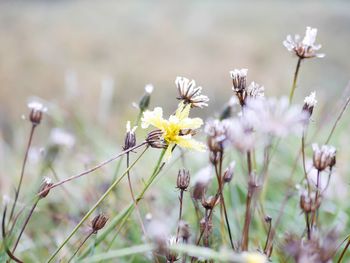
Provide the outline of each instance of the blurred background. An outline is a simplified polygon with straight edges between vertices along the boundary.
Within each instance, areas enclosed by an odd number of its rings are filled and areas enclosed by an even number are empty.
[[[136,118],[138,111],[132,104],[143,96],[145,84],[154,84],[151,107],[162,106],[167,114],[173,112],[177,105],[175,81],[177,75],[196,80],[210,100],[209,107],[202,110],[194,110],[192,115],[207,118],[220,112],[233,93],[229,71],[235,68],[249,68],[248,80],[264,85],[266,94],[270,96],[288,95],[290,89],[297,59],[281,44],[288,34],[304,35],[306,26],[318,28],[317,43],[322,44],[321,52],[326,54],[326,58],[306,60],[302,62],[295,102],[301,104],[310,91],[317,90],[319,104],[311,128],[313,132],[323,125],[327,128],[316,138],[321,144],[328,134],[339,108],[339,102],[350,78],[350,1],[101,1],[3,1],[0,5],[0,194],[12,194],[13,185],[17,182],[30,127],[27,104],[32,98],[42,100],[49,109],[34,137],[25,178],[26,183],[43,175],[52,175],[45,166],[52,159],[59,175],[53,180],[62,179],[93,165],[120,150],[125,132],[125,121]],[[64,218],[71,223],[56,230],[63,233],[50,235],[56,244],[82,215],[90,203],[97,199],[111,180],[115,167],[102,168],[95,176],[67,185],[69,196],[63,191],[57,191],[54,199],[56,203],[50,204],[51,215],[56,221]],[[334,176],[333,197],[342,204],[337,206],[330,203],[326,205],[331,219],[337,217],[338,221],[332,221],[335,225],[339,222],[349,225],[350,208],[347,204],[349,183],[348,147],[340,147],[337,170],[341,176]],[[336,147],[350,145],[348,113],[343,119],[336,132],[334,141]],[[285,188],[276,186],[270,198],[272,204],[266,206],[269,213],[276,214],[276,203],[285,196]],[[277,163],[274,173],[278,173],[274,182],[283,185],[290,171],[278,169],[282,163]],[[173,177],[167,177],[159,192],[174,188],[175,176],[177,172],[176,168],[172,170]],[[120,199],[130,200],[128,194],[117,193],[117,205],[112,207],[113,214],[124,206]],[[170,207],[168,201],[176,205],[178,193],[173,190],[170,194],[161,198]],[[196,156],[208,156],[196,154],[191,164],[194,173],[202,167],[201,159]],[[57,144],[65,144],[59,151],[63,153],[58,159],[58,149],[52,157],[50,150]],[[283,163],[291,163],[295,151],[287,152]],[[145,175],[143,166],[134,168],[138,179]],[[288,218],[295,217],[298,204],[296,199]],[[154,162],[154,154],[146,157],[147,162]],[[44,225],[41,220],[33,220],[40,228]],[[301,227],[304,217],[297,211],[299,220]],[[292,149],[299,145],[299,141],[288,145]],[[238,183],[245,190],[245,182],[242,178]],[[288,223],[293,227],[297,224],[292,220]],[[311,158],[311,146],[306,151]]]
[[[249,69],[249,81],[253,80],[265,86],[267,94],[280,95],[289,91],[296,60],[281,44],[287,34],[304,34],[306,26],[318,27],[319,31],[317,42],[322,44],[322,52],[327,54],[324,59],[306,61],[302,67],[299,84],[306,91],[296,93],[300,100],[308,90],[320,90],[319,96],[337,96],[349,81],[350,63],[348,48],[350,33],[350,3],[346,1],[179,1],[175,3],[159,1],[1,1],[0,6],[0,103],[2,118],[15,120],[26,111],[27,99],[31,96],[38,96],[63,108],[72,103],[70,110],[83,113],[90,119],[102,118],[101,110],[109,111],[102,121],[115,120],[121,116],[132,114],[131,100],[137,101],[142,94],[144,85],[151,83],[155,86],[154,101],[162,98],[164,106],[168,105],[169,110],[173,109],[173,99],[176,94],[174,79],[179,75],[194,79],[212,99],[207,112],[218,110],[232,93],[228,70],[244,67]],[[101,108],[101,97],[112,105]],[[103,82],[112,88],[101,88]],[[114,121],[110,128],[116,127]]]

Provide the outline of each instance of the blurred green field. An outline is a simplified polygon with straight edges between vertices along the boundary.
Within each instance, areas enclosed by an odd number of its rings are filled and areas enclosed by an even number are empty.
[[[307,144],[307,161],[311,163],[312,153],[310,144],[314,142],[323,143],[328,136],[343,101],[350,93],[343,93],[349,81],[350,63],[348,47],[350,39],[350,1],[181,1],[177,2],[141,1],[0,1],[0,195],[11,195],[18,179],[30,125],[21,115],[28,116],[27,101],[33,97],[43,98],[49,109],[35,135],[25,175],[25,185],[20,204],[24,207],[36,189],[42,176],[55,176],[45,165],[45,157],[50,146],[50,133],[53,128],[62,128],[74,136],[75,143],[72,148],[62,147],[52,163],[58,179],[63,179],[94,165],[122,150],[126,120],[136,120],[138,111],[131,105],[142,97],[145,84],[152,83],[155,89],[151,99],[151,107],[162,106],[168,116],[177,108],[175,76],[184,76],[196,80],[210,100],[209,107],[202,110],[193,110],[191,115],[206,119],[218,115],[232,94],[229,70],[244,67],[249,69],[248,80],[264,85],[267,96],[289,95],[296,59],[281,45],[287,34],[304,34],[305,26],[318,27],[318,41],[326,58],[303,61],[295,102],[299,104],[310,91],[316,90],[319,101],[310,128]],[[26,231],[18,251],[26,262],[44,262],[109,185],[125,168],[124,159],[117,173],[118,161],[109,165],[94,173],[53,190],[47,198],[41,202]],[[349,188],[350,124],[349,112],[345,112],[330,143],[337,148],[337,166],[322,207],[324,230],[339,227],[343,239],[349,234],[350,224]],[[290,183],[291,168],[300,145],[299,138],[292,137],[281,142],[271,165],[270,180],[267,186],[265,206],[257,208],[252,226],[251,247],[261,247],[266,234],[262,218],[265,213],[276,219],[286,193],[303,179],[301,161]],[[143,217],[149,214],[166,222],[173,233],[176,227],[178,192],[175,188],[178,169],[187,166],[193,176],[201,169],[207,166],[207,153],[185,153],[185,164],[177,151],[171,163],[167,165],[140,205]],[[246,168],[239,156],[234,152],[225,158],[225,165],[236,159],[237,167],[234,179],[225,192],[235,240],[240,238],[245,206],[246,180]],[[302,234],[304,227],[304,217],[299,208],[299,198],[296,193],[288,203],[276,239],[276,252],[280,248],[285,233],[291,231]],[[118,215],[131,200],[127,187],[128,183],[124,180],[98,210],[112,217]],[[134,213],[113,244],[112,250],[134,246],[144,241]],[[161,151],[152,148],[132,171],[136,192],[141,190]],[[188,192],[185,196],[184,217],[195,231],[197,226]],[[60,256],[70,255],[85,232],[86,224],[61,252]],[[108,262],[151,262],[148,257],[136,255]],[[97,255],[104,254],[116,228],[106,241],[88,253]],[[219,226],[214,231],[213,248],[219,249]],[[272,257],[272,262],[292,262],[277,255]],[[138,128],[138,140],[142,141],[146,133]],[[220,214],[217,210],[213,216],[218,223]],[[205,135],[199,134],[198,138],[205,142]],[[350,259],[350,252],[344,262]]]

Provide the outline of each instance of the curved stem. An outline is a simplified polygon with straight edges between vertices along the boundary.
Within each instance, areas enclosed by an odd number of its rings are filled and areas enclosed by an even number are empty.
[[[11,221],[14,214],[16,205],[19,195],[23,179],[24,175],[25,168],[27,161],[29,151],[32,141],[34,132],[36,125],[33,124],[31,128],[26,150],[22,165],[21,171],[20,178],[18,185],[16,189],[14,202],[12,207],[9,219],[9,221]]]
[[[146,142],[144,142],[142,143],[122,152],[115,156],[114,156],[107,160],[99,164],[94,167],[84,171],[76,175],[72,176],[54,184],[49,188],[48,188],[37,194],[39,196],[44,192],[48,190],[50,190],[59,186],[65,183],[73,180],[90,173],[95,171],[107,164],[117,159],[125,154],[142,146],[146,144]]]
[[[350,237],[349,235],[347,243],[342,252],[337,262],[337,263],[341,263],[342,260],[347,250],[350,245]]]
[[[293,82],[289,97],[289,103],[291,104],[293,99],[295,90],[297,85],[297,81],[300,67],[302,59],[303,58],[298,58],[298,60],[294,75]]]
[[[47,262],[52,262],[52,261],[59,252],[67,243],[77,231],[80,227],[89,217],[96,209],[99,204],[106,198],[113,189],[114,187],[118,185],[121,180],[127,173],[138,161],[141,158],[148,148],[147,146],[142,153],[139,156],[120,177],[115,180],[112,184],[100,198],[93,206],[85,215],[72,231],[69,235],[63,242],[50,257]]]
[[[132,186],[130,175],[130,171],[128,171],[127,174],[129,188],[132,199],[137,215],[138,219],[140,223],[141,228],[146,238],[147,236],[147,235],[144,224],[143,223],[141,215],[137,202],[136,202]],[[130,159],[129,153],[127,153],[127,168],[128,168],[130,164],[129,161],[130,163],[129,157]]]
[[[33,205],[24,223],[22,227],[19,235],[16,241],[13,249],[12,250],[13,255],[15,251],[19,242],[26,227],[36,207],[40,199],[38,197],[37,199]]]
[[[76,250],[72,256],[69,260],[68,263],[71,262],[80,249],[92,235],[93,233],[94,235],[94,231],[91,231],[85,238],[83,241]]]

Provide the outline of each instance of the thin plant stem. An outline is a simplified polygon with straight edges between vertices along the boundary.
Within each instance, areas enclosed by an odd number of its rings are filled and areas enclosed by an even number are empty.
[[[180,224],[182,217],[182,212],[183,200],[183,196],[184,190],[181,189],[180,191],[179,202],[180,204],[179,211],[178,224],[176,238],[176,244],[178,241],[180,229]]]
[[[38,196],[42,194],[44,192],[48,190],[50,190],[59,186],[67,182],[71,181],[88,174],[95,171],[109,163],[117,159],[125,154],[142,146],[146,144],[146,142],[144,142],[142,143],[122,152],[115,156],[114,156],[107,160],[89,169],[65,179],[54,184],[50,187],[37,194]]]
[[[25,220],[23,225],[20,231],[19,235],[16,240],[15,244],[12,250],[13,255],[18,245],[24,231],[34,211],[40,199],[38,197],[37,199],[34,203],[28,215]]]
[[[250,184],[252,183],[252,166],[251,153],[249,150],[247,153],[248,173],[248,191],[246,201],[246,205],[245,218],[242,236],[242,248],[243,252],[248,250],[249,236],[249,231],[251,219],[251,210],[252,192],[252,188]]]
[[[233,242],[233,240],[230,225],[229,223],[227,211],[224,197],[223,192],[222,170],[222,163],[223,159],[221,154],[220,160],[219,164],[220,162],[219,171],[215,165],[215,169],[218,183],[219,187],[220,196],[221,200],[222,210],[224,212],[224,216],[228,233],[229,234],[230,244],[233,250],[235,249]]]
[[[326,141],[325,144],[328,144],[338,124],[341,118],[348,106],[350,102],[350,96],[349,96],[346,101],[339,114],[336,120]]]
[[[304,175],[307,184],[308,192],[309,196],[311,191],[310,184],[308,177],[308,174],[306,170],[306,166],[305,149],[305,139],[306,135],[304,130],[303,132],[301,142],[301,146],[302,160]]]
[[[137,204],[141,199],[142,199],[145,193],[152,183],[161,170],[164,164],[164,162],[162,163],[163,158],[165,153],[165,149],[163,149],[161,154],[153,171],[152,174],[146,183],[143,189],[139,195],[137,196],[135,200]],[[113,237],[109,245],[108,250],[110,249],[115,239],[119,233],[121,229],[122,226],[124,225],[131,214],[133,210],[134,206],[134,203],[133,203],[128,207],[127,211],[120,224],[121,226],[114,236]]]
[[[269,220],[269,226],[267,234],[267,236],[264,248],[264,253],[267,254],[268,250],[267,252],[267,248],[269,241],[271,232],[272,226],[271,220]]]
[[[310,224],[309,217],[309,213],[307,213],[309,212],[305,213],[306,224],[307,228],[307,237],[309,241],[311,238],[311,233]]]
[[[337,262],[337,263],[341,263],[342,260],[346,252],[350,245],[350,236],[348,236],[348,240],[345,247],[344,248]]]
[[[289,97],[289,104],[291,104],[294,96],[295,90],[297,86],[297,81],[299,72],[302,59],[303,58],[298,58],[298,60],[294,75],[293,82]]]
[[[320,185],[320,172],[318,169],[317,174],[316,191],[315,200],[315,204],[316,208],[314,212],[313,211],[312,225],[311,223],[312,228],[312,230],[315,225],[316,225],[318,210],[317,205],[318,207],[318,201],[320,193],[319,189]]]
[[[130,171],[128,171],[127,174],[129,188],[132,199],[137,215],[138,219],[140,223],[141,228],[146,238],[147,235],[144,224],[143,223],[141,215],[137,202],[136,202],[132,186],[130,175]],[[130,163],[130,157],[128,152],[126,155],[127,168],[129,167]]]
[[[23,161],[21,170],[20,179],[17,187],[15,193],[15,197],[13,205],[11,211],[9,219],[9,221],[11,221],[13,217],[18,199],[22,183],[24,175],[24,173],[28,157],[29,150],[31,145],[34,133],[36,126],[37,125],[33,124],[32,125],[28,141],[27,146],[25,151],[25,155]]]
[[[15,256],[11,252],[7,244],[6,235],[5,223],[6,219],[7,205],[5,205],[2,217],[2,225],[1,223],[2,229],[2,234],[3,240],[2,238],[2,243],[7,254],[10,258],[16,262],[21,263],[23,263],[23,261],[22,261]]]
[[[94,235],[94,231],[90,231],[89,233],[84,239],[74,253],[69,260],[68,263],[71,262],[80,249],[92,235],[93,233]]]
[[[75,227],[65,240],[62,243],[54,252],[50,257],[47,262],[52,262],[52,261],[59,252],[68,242],[77,231],[80,227],[90,216],[96,209],[104,200],[114,188],[116,186],[117,186],[122,179],[127,173],[140,159],[144,154],[148,148],[147,146],[135,161],[130,165],[128,169],[126,169],[122,175],[114,181],[111,185],[100,198],[90,209],[81,220]]]

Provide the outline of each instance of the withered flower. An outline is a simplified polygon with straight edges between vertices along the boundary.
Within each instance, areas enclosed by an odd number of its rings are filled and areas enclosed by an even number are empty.
[[[94,233],[96,233],[105,226],[106,222],[108,221],[108,217],[103,214],[102,212],[101,214],[97,215],[92,221],[91,223],[91,227]]]
[[[328,167],[332,168],[335,165],[336,161],[336,150],[333,146],[327,145],[322,145],[321,149],[316,143],[312,144],[313,152],[313,164],[315,168],[319,171],[323,171],[324,170]]]
[[[47,110],[47,108],[43,106],[43,104],[34,101],[29,103],[28,106],[31,111],[30,112],[29,118],[33,125],[39,125],[42,119],[43,115]]]
[[[137,126],[135,126],[131,129],[130,121],[128,121],[126,125],[126,133],[124,145],[123,149],[124,151],[129,149],[135,146],[136,144],[136,138],[135,131],[137,128]]]
[[[314,91],[315,92],[311,92],[309,96],[305,97],[304,101],[303,110],[309,113],[309,116],[311,116],[313,112],[313,110],[317,103],[316,96],[316,92]]]
[[[288,37],[283,41],[283,45],[287,48],[288,51],[293,52],[301,59],[307,58],[311,58],[316,57],[321,58],[325,56],[325,55],[320,53],[316,53],[316,51],[320,49],[322,45],[318,44],[315,44],[317,33],[317,28],[306,27],[306,31],[305,35],[302,41],[299,35],[295,35],[293,39],[291,35],[286,36]]]
[[[201,94],[202,88],[203,87],[196,87],[195,81],[193,80],[190,81],[189,79],[182,77],[177,77],[175,81],[175,83],[177,87],[179,95],[177,99],[183,101],[185,105],[190,104],[192,108],[195,107],[203,108],[204,106],[208,106],[209,98],[206,96]]]
[[[51,178],[45,177],[41,186],[39,190],[39,196],[40,198],[44,198],[49,194],[50,190],[50,188],[53,184]]]
[[[177,178],[177,188],[183,191],[186,191],[190,183],[190,174],[188,170],[182,169],[180,170],[179,170]]]

